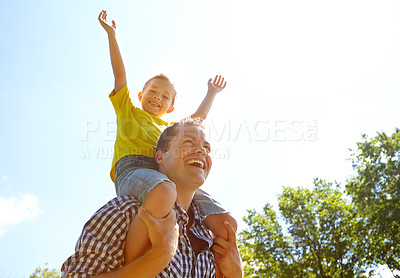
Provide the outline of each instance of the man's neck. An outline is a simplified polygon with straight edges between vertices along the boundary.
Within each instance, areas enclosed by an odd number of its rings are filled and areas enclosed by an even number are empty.
[[[176,202],[180,205],[185,212],[188,213],[189,209],[193,199],[194,193],[195,192],[183,192],[179,190],[178,190],[177,194],[177,198]]]

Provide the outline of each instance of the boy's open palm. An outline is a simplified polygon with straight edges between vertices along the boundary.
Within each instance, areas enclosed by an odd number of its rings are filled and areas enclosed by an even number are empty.
[[[114,20],[112,20],[111,25],[107,22],[107,12],[106,10],[102,10],[98,17],[99,21],[102,26],[106,31],[109,34],[115,34],[116,28],[116,24]]]
[[[215,80],[209,79],[208,84],[208,92],[213,93],[217,93],[221,91],[225,88],[226,84],[226,82],[222,76],[218,75],[216,75],[214,79]]]

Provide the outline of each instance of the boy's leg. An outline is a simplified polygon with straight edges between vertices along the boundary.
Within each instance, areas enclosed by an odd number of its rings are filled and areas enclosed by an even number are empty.
[[[156,218],[162,218],[166,217],[173,207],[177,196],[175,185],[172,183],[165,181],[155,186],[148,194],[143,206],[148,211]],[[125,264],[127,264],[143,255],[151,246],[148,235],[147,227],[137,214],[131,223],[129,228],[125,245]]]
[[[235,219],[224,209],[220,203],[214,199],[206,192],[200,189],[197,189],[195,194],[194,199],[197,203],[203,216],[206,216],[204,222],[207,226],[212,232],[215,237],[221,237],[226,240],[228,240],[228,232],[224,224],[225,221],[229,222],[233,227],[236,232],[237,228],[237,223]]]
[[[237,228],[237,223],[235,219],[228,213],[223,213],[221,214],[212,214],[207,216],[204,220],[204,222],[207,226],[212,232],[214,237],[222,237],[224,240],[228,240],[228,232],[224,224],[225,221],[229,222],[233,227],[236,232]]]

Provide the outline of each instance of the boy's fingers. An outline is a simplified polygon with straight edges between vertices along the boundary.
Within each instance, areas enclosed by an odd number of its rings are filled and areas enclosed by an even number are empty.
[[[104,18],[104,16],[105,10],[102,10],[99,15],[99,20],[103,20]]]

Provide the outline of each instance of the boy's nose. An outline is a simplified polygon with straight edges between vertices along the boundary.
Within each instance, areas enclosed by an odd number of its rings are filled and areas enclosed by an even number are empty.
[[[158,100],[162,99],[159,97],[160,96],[155,95],[153,97]]]

